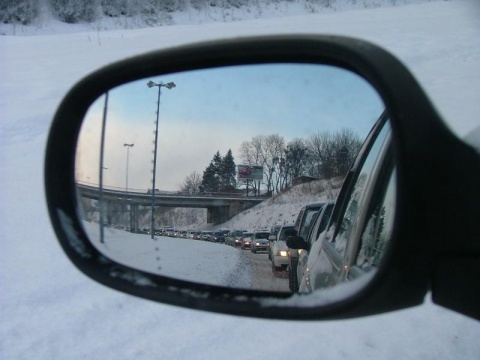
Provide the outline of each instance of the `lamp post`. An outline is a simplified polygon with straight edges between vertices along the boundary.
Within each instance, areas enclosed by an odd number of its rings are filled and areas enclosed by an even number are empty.
[[[104,108],[102,120],[101,141],[100,150],[99,173],[99,211],[100,243],[104,243],[104,211],[105,205],[104,207],[103,190],[103,169],[105,169],[104,164],[104,155],[105,133],[106,121],[107,117],[108,107],[108,92],[106,92],[105,97]]]
[[[152,182],[152,190],[151,213],[151,239],[154,239],[154,218],[155,196],[155,191],[156,169],[157,151],[158,135],[159,113],[160,102],[161,88],[164,87],[170,90],[176,86],[174,82],[170,82],[166,84],[161,83],[157,83],[150,81],[146,84],[150,88],[154,87],[158,87],[157,111],[156,113],[154,149],[153,171]]]
[[[130,148],[134,146],[134,144],[126,144],[125,142],[124,147],[127,147],[126,167],[126,193],[128,193],[128,177],[129,159],[129,152]]]
[[[126,162],[126,185],[125,204],[126,210],[127,212],[127,208],[128,204],[127,205],[128,199],[128,179],[129,161],[129,152],[130,148],[134,146],[134,144],[128,144],[126,143],[122,146],[127,147]],[[126,226],[128,225],[126,218],[125,220]],[[131,229],[131,226],[130,227]]]

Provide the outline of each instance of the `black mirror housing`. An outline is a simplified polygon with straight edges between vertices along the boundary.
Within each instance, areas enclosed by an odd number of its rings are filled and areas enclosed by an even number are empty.
[[[53,227],[63,250],[77,268],[93,279],[111,288],[146,299],[185,307],[230,314],[268,318],[299,319],[343,319],[386,312],[421,304],[430,289],[434,302],[480,320],[480,282],[467,274],[480,274],[480,229],[477,218],[480,210],[480,157],[476,151],[459,140],[446,128],[425,94],[411,74],[396,58],[375,45],[355,39],[331,36],[276,36],[238,39],[185,46],[151,53],[118,62],[89,75],[72,88],[62,101],[53,120],[46,150],[45,185],[48,208]],[[385,104],[392,128],[394,154],[398,177],[395,223],[390,246],[378,271],[368,284],[356,293],[333,303],[320,303],[316,306],[298,307],[291,295],[254,290],[233,289],[178,280],[133,269],[105,257],[91,244],[79,219],[74,175],[75,151],[81,124],[88,108],[97,98],[112,88],[137,79],[191,70],[236,65],[289,62],[331,64],[356,73],[368,81],[378,92]],[[451,175],[461,180],[461,185],[452,185]],[[452,208],[462,211],[447,211],[445,204]],[[293,245],[298,244],[298,238],[293,237]]]
[[[294,249],[300,249],[309,250],[308,244],[306,242],[301,236],[289,236],[287,239],[286,243],[289,248]]]

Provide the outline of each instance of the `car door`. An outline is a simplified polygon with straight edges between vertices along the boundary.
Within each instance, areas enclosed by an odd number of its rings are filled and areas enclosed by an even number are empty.
[[[307,246],[308,250],[303,248],[298,254],[297,277],[300,285],[307,268],[308,258],[312,247],[318,239],[320,234],[325,230],[329,220],[332,214],[335,202],[329,202],[322,207],[309,234],[306,239]]]
[[[383,207],[375,199],[387,199],[384,192],[390,187],[386,185],[395,186],[394,179],[393,163],[391,151],[391,131],[390,124],[383,119],[374,131],[374,135],[365,144],[362,158],[354,166],[354,174],[351,181],[347,185],[347,189],[339,201],[339,209],[335,210],[319,251],[309,258],[304,276],[304,283],[301,290],[307,292],[332,286],[348,279],[354,279],[365,273],[366,268],[363,262],[365,255],[358,256],[360,249],[363,255],[372,252],[379,260],[383,251],[378,251],[377,241],[362,241],[362,235],[369,234],[375,239],[380,237],[385,238],[385,233],[382,229],[376,238],[374,234],[381,228],[380,223],[382,217],[380,212]],[[371,250],[372,245],[376,250]]]

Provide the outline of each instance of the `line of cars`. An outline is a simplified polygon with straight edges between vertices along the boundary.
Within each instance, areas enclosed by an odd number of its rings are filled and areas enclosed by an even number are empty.
[[[219,230],[215,231],[205,230],[179,230],[168,227],[162,229],[158,235],[221,243],[243,250],[249,250],[253,253],[266,252],[271,263],[272,272],[288,271],[289,289],[294,293],[306,291],[304,286],[300,290],[300,286],[308,272],[308,260],[310,251],[325,230],[332,215],[335,201],[314,203],[305,205],[300,211],[294,224],[274,225],[270,230],[262,229],[253,231],[241,230]]]
[[[264,229],[260,229],[255,231],[239,230],[234,230],[229,233],[226,238],[225,244],[235,247],[239,247],[243,250],[250,249],[254,254],[261,251],[268,252],[270,244],[269,239],[271,234],[270,230]]]
[[[254,231],[238,230],[231,231],[225,238],[225,244],[244,250],[249,249],[254,253],[261,251],[266,251],[271,262],[272,272],[287,271],[289,276],[289,287],[292,292],[299,292],[299,285],[302,281],[303,277],[307,270],[309,251],[320,236],[325,230],[332,214],[335,203],[334,201],[322,203],[314,203],[306,205],[301,209],[294,224],[275,225],[269,230],[258,230]]]
[[[218,243],[224,243],[225,241],[226,234],[228,234],[230,230],[219,230],[215,231],[203,230],[180,230],[172,228],[164,228],[156,232],[156,235],[177,238],[183,238],[188,239],[208,241]]]
[[[233,230],[226,236],[225,244],[244,250],[250,249],[252,253],[263,252],[268,252],[268,258],[271,262],[272,270],[275,273],[282,270],[287,270],[289,260],[289,250],[286,245],[286,240],[288,236],[295,235],[293,231],[293,225],[274,225],[270,230],[262,229],[254,231],[240,230]]]

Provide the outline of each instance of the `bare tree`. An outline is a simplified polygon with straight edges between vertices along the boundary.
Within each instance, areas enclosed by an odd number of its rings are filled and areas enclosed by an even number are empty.
[[[311,136],[307,141],[307,146],[311,156],[311,164],[308,171],[309,175],[315,176],[327,179],[332,177],[346,174],[349,168],[356,156],[361,146],[361,142],[358,136],[350,129],[343,129],[336,133],[324,132],[319,132]]]
[[[200,187],[202,184],[202,177],[194,171],[194,172],[189,175],[185,178],[183,183],[181,186],[181,190],[182,192],[186,192],[190,194],[194,194],[200,192]]]
[[[258,135],[253,137],[250,141],[245,141],[241,144],[240,149],[240,155],[243,161],[248,164],[256,164],[260,165],[263,157],[262,153],[264,147],[265,137],[262,135]]]
[[[285,148],[285,142],[283,137],[278,134],[273,134],[265,137],[264,140],[264,150],[262,153],[263,156],[261,164],[264,168],[264,175],[266,180],[267,190],[269,192],[274,190],[274,176],[278,179],[277,166],[278,160],[284,152]]]
[[[244,163],[251,165],[263,165],[263,160],[265,157],[264,153],[265,135],[258,135],[253,137],[252,136],[252,140],[243,142],[240,147],[240,156]],[[256,195],[259,191],[260,187],[260,182],[251,181],[251,184]]]
[[[335,144],[337,171],[337,175],[342,175],[346,174],[351,165],[355,159],[361,147],[362,143],[359,137],[350,129],[345,129],[345,128],[336,134]]]
[[[305,174],[308,168],[310,161],[310,156],[309,151],[306,145],[306,141],[300,138],[296,138],[288,143],[286,148],[285,155],[285,161],[287,180],[289,183],[294,179],[300,176]]]
[[[325,178],[331,178],[334,174],[334,165],[333,161],[335,157],[334,155],[335,151],[334,146],[334,135],[329,132],[318,132],[315,134],[311,135],[307,142],[307,146],[312,157],[311,166],[309,170],[309,175]]]

